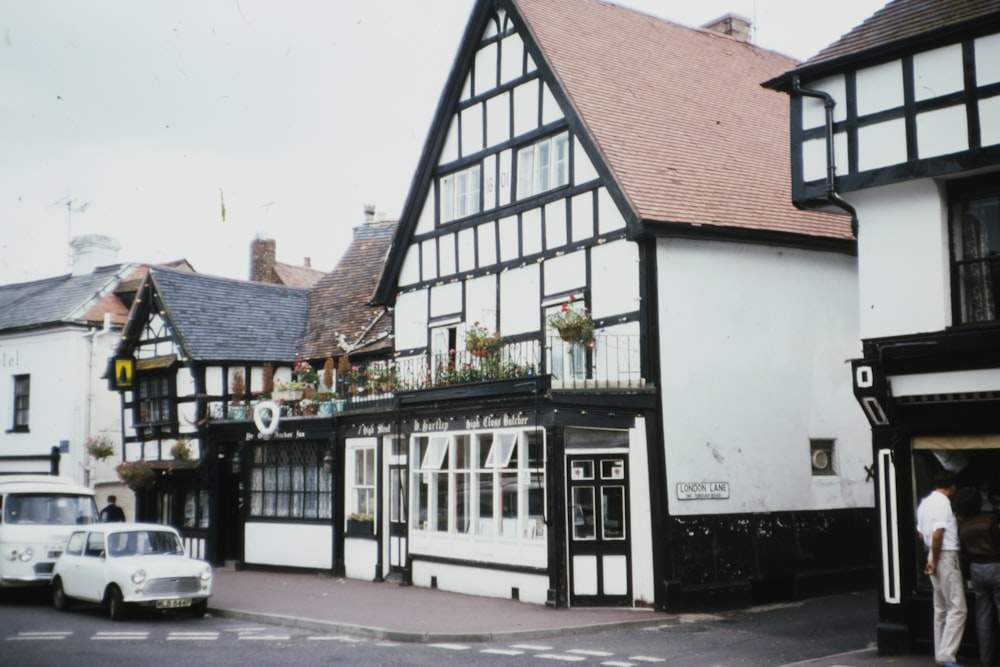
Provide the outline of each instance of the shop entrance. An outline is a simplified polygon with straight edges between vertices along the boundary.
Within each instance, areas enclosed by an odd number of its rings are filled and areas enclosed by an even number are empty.
[[[387,501],[387,526],[388,576],[402,579],[406,570],[408,526],[408,480],[406,446],[405,438],[389,438],[387,449],[386,485]]]
[[[630,529],[629,522],[628,463],[627,452],[566,454],[569,562],[570,606],[631,606]]]

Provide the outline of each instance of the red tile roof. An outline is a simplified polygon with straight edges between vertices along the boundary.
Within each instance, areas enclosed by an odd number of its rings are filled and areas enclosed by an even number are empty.
[[[646,222],[773,232],[850,240],[850,220],[847,216],[801,211],[791,204],[790,184],[788,99],[785,95],[761,88],[760,83],[795,67],[795,60],[718,33],[685,27],[597,0],[514,0],[515,6],[579,118],[588,131],[635,213]]]

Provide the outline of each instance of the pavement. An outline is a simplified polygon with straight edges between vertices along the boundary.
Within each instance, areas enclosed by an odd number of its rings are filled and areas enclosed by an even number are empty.
[[[335,577],[319,573],[294,573],[218,568],[209,607],[212,614],[233,619],[400,642],[492,642],[521,640],[668,624],[679,620],[679,616],[645,609],[602,608],[552,608],[506,599],[473,596],[414,586],[402,586],[396,581],[373,582]],[[794,663],[794,667],[934,667],[933,657],[924,655],[881,656],[870,646],[855,651]]]

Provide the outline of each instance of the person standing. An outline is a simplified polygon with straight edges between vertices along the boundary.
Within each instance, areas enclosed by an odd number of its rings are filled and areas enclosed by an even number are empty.
[[[126,522],[126,517],[124,511],[116,504],[117,500],[116,495],[109,495],[107,500],[108,504],[100,511],[101,522]]]
[[[961,548],[969,564],[970,579],[975,595],[975,617],[980,663],[985,666],[993,665],[995,641],[993,629],[1000,606],[1000,528],[996,515],[991,512],[982,514],[982,496],[979,490],[973,487],[963,487],[956,492],[953,503],[957,520]]]
[[[934,477],[934,490],[920,502],[917,512],[917,532],[929,552],[924,572],[931,580],[933,591],[935,661],[944,667],[960,667],[956,660],[967,617],[967,608],[959,555],[960,544],[957,524],[950,501],[956,490],[956,476],[947,470],[940,470]]]

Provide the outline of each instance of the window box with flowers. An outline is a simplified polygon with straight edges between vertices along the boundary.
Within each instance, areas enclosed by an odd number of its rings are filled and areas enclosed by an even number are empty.
[[[191,459],[191,450],[188,441],[184,439],[178,439],[169,451],[173,459],[180,461],[186,461]]]
[[[577,302],[572,295],[568,300],[561,305],[560,311],[548,318],[549,325],[556,330],[563,341],[572,344],[592,346],[594,339],[594,323],[585,306]]]
[[[86,443],[86,447],[89,455],[98,460],[104,460],[110,457],[114,454],[114,448],[110,439],[106,436],[102,435],[89,438]]]
[[[116,467],[116,471],[122,483],[134,491],[139,491],[146,488],[152,484],[155,478],[155,470],[144,461],[139,461],[123,462]]]

